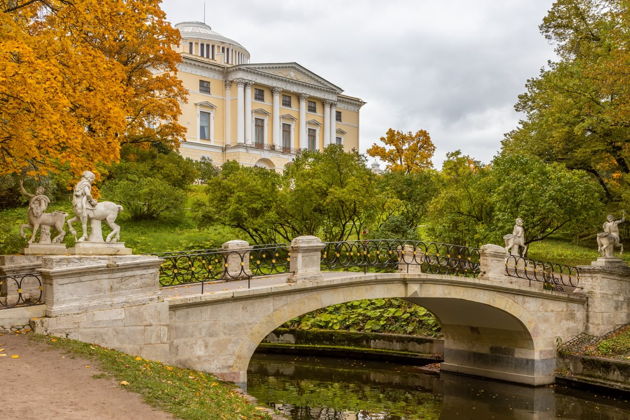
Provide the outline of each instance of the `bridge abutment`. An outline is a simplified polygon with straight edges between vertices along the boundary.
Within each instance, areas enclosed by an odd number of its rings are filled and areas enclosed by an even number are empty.
[[[169,304],[161,298],[158,279],[158,272],[161,260],[153,256],[56,256],[44,258],[40,272],[43,278],[45,293],[46,317],[32,321],[36,333],[65,337],[100,345],[155,360],[166,362],[170,359],[168,335]]]
[[[622,260],[618,258],[602,257],[595,261],[589,266],[580,266],[580,286],[588,299],[586,333],[593,335],[602,335],[623,325],[630,323],[630,267]]]

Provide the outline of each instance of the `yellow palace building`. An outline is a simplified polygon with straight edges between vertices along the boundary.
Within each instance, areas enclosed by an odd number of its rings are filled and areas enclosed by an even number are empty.
[[[242,164],[280,170],[302,149],[320,150],[330,144],[342,144],[345,150],[359,149],[359,112],[365,102],[358,98],[342,95],[342,89],[295,62],[283,63],[250,63],[250,53],[240,44],[213,31],[210,26],[199,22],[185,22],[175,25],[183,36],[179,49],[184,61],[178,66],[178,74],[189,94],[188,103],[182,105],[181,124],[187,128],[186,140],[179,146],[182,156],[198,160],[209,157],[216,166],[233,159]]]

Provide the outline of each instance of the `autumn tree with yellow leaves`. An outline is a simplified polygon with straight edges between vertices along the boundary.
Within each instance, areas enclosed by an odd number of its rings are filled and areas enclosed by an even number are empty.
[[[125,143],[161,142],[172,149],[183,136],[184,128],[176,121],[180,111],[179,101],[185,100],[185,90],[175,74],[180,57],[172,48],[180,42],[179,32],[167,22],[158,0],[0,0],[0,175],[15,173],[44,174],[61,170],[69,170],[76,174],[86,169],[97,170],[98,164],[118,161],[121,147]]]
[[[435,147],[432,142],[429,133],[425,130],[419,130],[415,133],[410,131],[406,133],[397,130],[389,129],[386,133],[386,137],[381,137],[380,140],[385,146],[374,144],[366,151],[370,156],[379,158],[386,163],[388,169],[394,172],[399,172],[410,173],[419,172],[432,167],[432,163],[431,159],[435,151]]]

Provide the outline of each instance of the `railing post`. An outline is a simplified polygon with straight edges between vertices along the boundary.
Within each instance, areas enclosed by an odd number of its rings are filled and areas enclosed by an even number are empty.
[[[504,248],[498,245],[490,244],[485,244],[480,249],[480,271],[479,278],[489,280],[506,280],[505,266],[507,254]]]
[[[421,263],[425,253],[418,252],[416,247],[410,244],[405,244],[398,247],[398,272],[401,273],[416,274],[421,273]]]
[[[290,269],[291,273],[288,279],[288,283],[294,283],[300,281],[310,281],[322,279],[320,264],[321,264],[321,252],[325,245],[317,236],[301,236],[292,240],[290,248]]]
[[[224,259],[225,267],[223,277],[227,280],[232,280],[248,278],[252,275],[249,265],[250,263],[250,253],[253,247],[246,241],[242,240],[232,240],[222,244],[222,249],[225,251],[226,255]]]

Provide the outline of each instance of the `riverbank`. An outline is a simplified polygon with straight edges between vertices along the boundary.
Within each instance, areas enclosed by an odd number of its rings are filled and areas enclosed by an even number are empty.
[[[599,337],[583,334],[561,346],[558,353],[557,364],[557,377],[560,382],[578,388],[590,387],[630,396],[630,324]]]
[[[400,363],[419,365],[431,364],[443,361],[443,340],[438,338],[393,334],[358,332],[314,329],[310,330],[279,328],[268,335],[259,346],[257,351],[262,353],[296,355],[301,356],[320,356],[379,361],[390,361]]]

